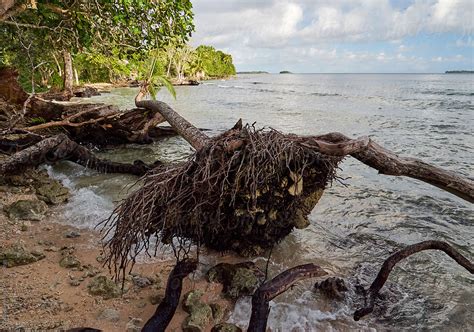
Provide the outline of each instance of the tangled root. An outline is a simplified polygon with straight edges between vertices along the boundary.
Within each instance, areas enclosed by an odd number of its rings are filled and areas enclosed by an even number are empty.
[[[202,244],[219,251],[232,250],[246,256],[257,254],[279,242],[295,228],[305,228],[310,224],[307,217],[318,201],[323,191],[336,177],[335,170],[343,157],[324,155],[300,143],[297,135],[286,135],[272,129],[256,129],[252,126],[247,125],[241,129],[233,129],[213,139],[203,148],[195,153],[184,163],[157,167],[144,177],[144,184],[120,204],[105,223],[105,229],[114,236],[106,243],[109,264],[123,270],[142,251],[156,253],[158,243],[170,244],[176,239],[186,239],[198,245]]]

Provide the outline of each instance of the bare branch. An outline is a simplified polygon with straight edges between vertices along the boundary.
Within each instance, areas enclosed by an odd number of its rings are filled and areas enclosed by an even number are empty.
[[[358,321],[361,318],[373,311],[376,299],[382,287],[383,287],[395,265],[402,260],[418,252],[426,250],[440,250],[444,252],[459,264],[462,266],[472,274],[474,274],[474,264],[465,257],[450,245],[448,243],[441,241],[426,241],[411,245],[393,254],[387,259],[385,261],[376,278],[371,285],[368,291],[368,302],[365,307],[358,310],[354,313],[354,320]]]

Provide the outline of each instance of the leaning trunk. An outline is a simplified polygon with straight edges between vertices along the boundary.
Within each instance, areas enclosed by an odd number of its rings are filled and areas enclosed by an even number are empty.
[[[64,68],[63,87],[65,92],[70,93],[72,94],[73,88],[73,79],[74,79],[73,75],[72,58],[70,52],[64,49],[63,54]]]

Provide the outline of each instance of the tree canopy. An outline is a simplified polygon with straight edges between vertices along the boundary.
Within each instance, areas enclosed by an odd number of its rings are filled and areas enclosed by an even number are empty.
[[[57,1],[39,0],[30,0],[26,1],[14,0],[8,9],[0,9],[0,21],[3,27],[3,33],[16,34],[17,28],[32,29],[37,38],[41,40],[44,45],[48,44],[52,46],[65,48],[73,52],[91,46],[98,48],[105,49],[111,45],[119,45],[126,50],[146,50],[160,46],[171,41],[178,42],[186,42],[194,28],[191,0],[154,0],[150,1],[136,0],[98,0],[94,1],[76,0]]]

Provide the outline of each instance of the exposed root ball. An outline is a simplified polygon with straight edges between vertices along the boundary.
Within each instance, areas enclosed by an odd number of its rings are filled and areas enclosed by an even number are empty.
[[[248,125],[241,129],[233,129],[217,137],[182,164],[158,167],[145,177],[143,186],[132,194],[119,205],[106,223],[106,229],[115,233],[107,245],[109,252],[109,261],[121,270],[143,250],[150,251],[150,237],[155,237],[163,243],[170,243],[175,238],[185,238],[218,250],[233,250],[244,255],[256,254],[280,241],[295,228],[303,228],[309,225],[307,217],[318,201],[324,189],[335,177],[335,169],[342,158],[324,155],[300,144],[297,136],[283,134],[275,130],[256,130]]]

